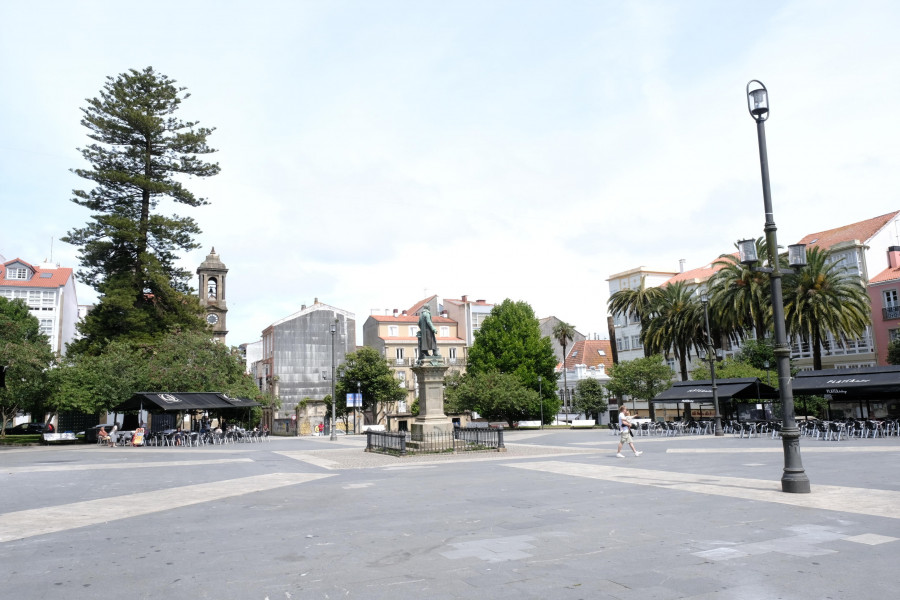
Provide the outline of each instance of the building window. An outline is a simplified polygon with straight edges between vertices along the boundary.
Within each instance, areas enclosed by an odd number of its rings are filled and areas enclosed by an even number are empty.
[[[55,292],[51,291],[44,291],[42,295],[42,310],[49,311],[47,310],[52,310],[55,308],[56,296]]]
[[[631,345],[633,349],[640,349],[642,346],[640,340],[640,336],[638,335],[633,335],[635,336],[631,336]]]
[[[410,326],[409,329],[409,335],[410,337],[414,337],[418,334],[419,330],[418,326]]]
[[[27,270],[24,268],[7,268],[7,274],[6,279],[27,280]]]
[[[628,337],[624,337],[621,341],[621,345],[620,349],[624,351],[630,350],[629,349],[629,339]]]
[[[53,319],[40,319],[40,332],[48,336],[51,336],[53,332]]]
[[[399,334],[399,327],[397,326],[391,325],[393,326],[388,326],[388,336],[391,337],[397,337]]]
[[[450,330],[449,326],[440,326],[439,329],[439,336],[441,337],[445,337],[445,338],[450,336]]]
[[[896,308],[900,305],[900,301],[898,301],[898,293],[896,289],[892,289],[883,291],[883,296],[884,308]]]
[[[889,341],[892,342],[897,341],[900,337],[900,329],[890,329],[888,330],[889,336]]]
[[[29,308],[33,310],[39,310],[41,306],[41,291],[37,290],[32,290],[28,292],[28,296],[27,303]]]
[[[396,358],[399,359],[403,359],[404,357],[404,348],[400,347],[402,348],[396,348]]]
[[[450,359],[456,359],[457,357],[457,348],[453,347],[452,347],[448,349]]]
[[[397,374],[398,379],[398,383],[400,387],[406,387],[406,372],[404,371],[398,371]]]

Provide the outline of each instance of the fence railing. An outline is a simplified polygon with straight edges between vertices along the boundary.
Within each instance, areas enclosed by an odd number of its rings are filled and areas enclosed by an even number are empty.
[[[366,431],[367,440],[366,451],[398,455],[451,453],[474,452],[505,452],[502,428],[457,428],[451,432],[414,435],[408,432],[400,432]]]

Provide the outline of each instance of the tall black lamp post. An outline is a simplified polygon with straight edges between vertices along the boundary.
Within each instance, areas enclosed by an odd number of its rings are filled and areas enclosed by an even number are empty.
[[[715,371],[716,351],[712,341],[708,311],[709,299],[708,295],[704,292],[700,297],[704,311],[707,339],[707,356],[710,364],[711,384],[714,408],[714,432],[715,436],[724,436],[724,432],[722,427]]]
[[[790,348],[787,340],[782,289],[782,275],[778,261],[778,246],[771,199],[764,123],[769,113],[767,90],[759,80],[752,80],[746,85],[749,112],[757,125],[765,217],[765,231],[769,268],[755,268],[770,275],[775,341],[774,350],[783,415],[782,439],[784,452],[784,468],[781,481],[783,493],[810,493],[810,483],[802,464],[799,445],[800,432],[795,418],[790,369]],[[758,261],[754,240],[743,240],[738,243],[741,263],[752,266]],[[802,267],[805,263],[805,245],[794,245],[787,248],[790,267]]]
[[[330,325],[330,329],[332,341],[331,374],[331,396],[332,402],[331,429],[330,440],[335,442],[337,438],[336,431],[336,409],[335,386],[335,335],[337,328],[337,320]]]

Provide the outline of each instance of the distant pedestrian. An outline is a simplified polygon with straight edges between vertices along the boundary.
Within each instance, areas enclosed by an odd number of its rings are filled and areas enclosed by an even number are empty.
[[[619,415],[620,437],[616,457],[621,458],[625,458],[621,451],[624,445],[628,444],[636,456],[640,456],[642,452],[636,450],[633,441],[633,437],[631,431],[632,426],[631,417],[626,406],[623,404],[619,406]]]

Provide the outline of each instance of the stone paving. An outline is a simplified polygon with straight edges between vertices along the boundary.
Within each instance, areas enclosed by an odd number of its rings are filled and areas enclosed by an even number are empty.
[[[195,448],[103,448],[76,446],[0,449],[0,598],[96,598],[114,591],[135,598],[279,599],[284,598],[524,598],[711,599],[892,597],[900,581],[895,564],[900,545],[900,440],[801,441],[801,453],[812,484],[812,494],[782,494],[779,482],[783,461],[780,440],[698,437],[636,438],[642,457],[614,458],[617,438],[602,430],[506,432],[506,453],[396,457],[364,452],[364,437],[274,439],[271,443]]]

